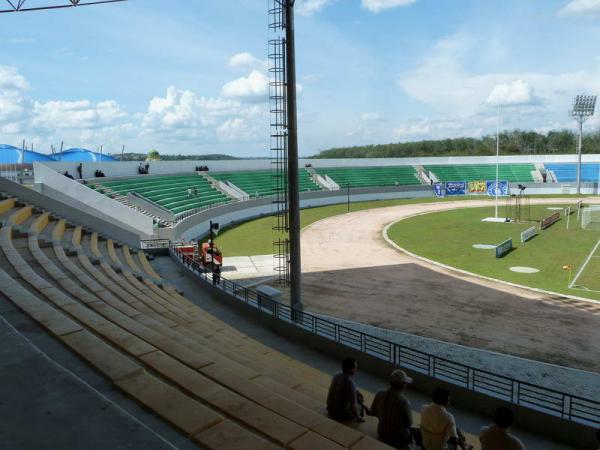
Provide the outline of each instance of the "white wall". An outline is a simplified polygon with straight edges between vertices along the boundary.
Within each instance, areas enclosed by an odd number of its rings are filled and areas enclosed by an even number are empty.
[[[399,158],[331,159],[301,159],[299,163],[300,167],[310,163],[314,168],[336,167],[353,167],[448,164],[495,164],[496,156],[470,157],[435,157]],[[209,167],[211,172],[250,170],[271,170],[271,161],[268,159],[254,160],[202,161],[159,161],[150,163],[150,175],[163,175],[179,173],[193,173],[196,166],[205,165]],[[110,178],[114,177],[137,176],[139,163],[134,161],[117,162],[93,162],[83,163],[84,178],[93,178],[95,169],[100,169]],[[528,163],[563,162],[576,163],[576,154],[570,155],[534,155],[500,156],[500,163]],[[62,174],[66,169],[76,178],[78,163],[68,162],[43,162],[38,164],[42,164]],[[582,156],[583,162],[600,162],[600,154],[586,154]]]
[[[42,164],[36,162],[34,165],[35,183],[49,187],[58,194],[56,200],[68,203],[71,201],[77,204],[82,208],[88,207],[86,212],[93,214],[95,212],[101,213],[103,217],[109,217],[113,223],[126,229],[134,231],[140,234],[143,238],[147,238],[153,234],[153,224],[151,218],[142,214],[83,185],[76,181],[72,180]]]

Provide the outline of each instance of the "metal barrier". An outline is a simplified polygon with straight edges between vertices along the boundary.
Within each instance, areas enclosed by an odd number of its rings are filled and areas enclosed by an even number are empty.
[[[164,249],[168,249],[171,245],[171,241],[167,239],[157,239],[153,240],[140,240],[140,249],[143,250]]]
[[[600,425],[600,402],[594,401],[496,374],[459,363],[392,342],[327,320],[309,313],[293,309],[289,306],[266,297],[253,290],[221,277],[219,283],[215,283],[215,288],[221,289],[236,298],[275,318],[314,334],[385,361],[488,396],[565,419],[587,425],[596,426]],[[212,274],[191,258],[179,252],[176,245],[170,243],[169,248],[171,254],[180,261],[197,276],[208,282],[212,282]]]

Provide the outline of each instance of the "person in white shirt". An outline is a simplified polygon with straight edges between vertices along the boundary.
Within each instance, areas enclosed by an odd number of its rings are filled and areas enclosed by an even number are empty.
[[[525,450],[523,443],[515,436],[509,432],[514,420],[513,412],[508,407],[501,407],[496,410],[494,417],[495,424],[489,426],[483,427],[480,433],[479,438],[482,450]]]
[[[432,397],[433,403],[423,406],[421,413],[421,422],[420,427],[422,438],[423,447],[427,450],[446,450],[449,443],[454,446],[458,445],[459,437],[454,417],[446,409],[450,402],[450,392],[441,388],[436,388],[433,392]]]

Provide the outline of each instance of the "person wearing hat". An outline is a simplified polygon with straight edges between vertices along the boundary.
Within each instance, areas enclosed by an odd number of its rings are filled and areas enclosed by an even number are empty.
[[[412,410],[410,402],[403,394],[404,388],[413,381],[404,371],[399,369],[393,371],[390,377],[390,387],[386,390],[379,391],[374,398],[371,408],[371,415],[378,417],[379,421],[378,426],[378,434],[381,441],[389,445],[399,449],[408,449],[412,441],[410,429],[413,423]]]

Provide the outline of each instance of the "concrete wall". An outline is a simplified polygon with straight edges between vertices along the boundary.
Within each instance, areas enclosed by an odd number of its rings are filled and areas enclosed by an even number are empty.
[[[211,209],[188,218],[178,224],[172,229],[159,229],[160,238],[175,240],[182,239],[187,241],[206,234],[211,220],[220,224],[222,227],[253,218],[272,214],[274,211],[271,197],[267,197],[229,204],[222,207]],[[373,188],[351,189],[350,202],[406,198],[424,198],[433,196],[430,187],[424,186],[416,186],[404,187]],[[329,205],[333,204],[346,203],[348,199],[346,190],[332,192],[326,191],[305,192],[301,194],[301,207],[305,208]]]
[[[153,224],[151,218],[138,212],[133,209],[126,206],[77,182],[66,177],[42,164],[34,163],[34,179],[36,184],[40,184],[48,187],[52,191],[47,191],[49,195],[52,193],[60,193],[61,198],[56,199],[65,203],[76,202],[83,205],[87,213],[92,214],[96,211],[100,213],[105,217],[110,217],[114,223],[128,230],[139,233],[143,239],[147,239],[153,235]]]
[[[411,387],[429,396],[435,387],[444,387],[451,391],[453,404],[459,405],[471,411],[489,416],[491,423],[494,410],[501,406],[509,406],[515,413],[519,427],[556,440],[577,448],[593,448],[594,428],[563,419],[531,409],[509,404],[498,399],[442,381],[419,372],[407,370],[408,374],[415,379]],[[199,277],[198,282],[202,288],[207,289],[221,301],[242,312],[244,316],[253,320],[257,323],[293,340],[339,360],[346,356],[355,357],[361,370],[375,375],[386,380],[392,371],[397,368],[393,364],[305,330],[260,311],[253,306],[245,303],[231,294]],[[185,267],[177,258],[173,257],[177,264]]]
[[[435,157],[401,158],[316,159],[303,159],[299,161],[300,167],[310,163],[314,168],[330,167],[356,167],[443,164],[495,164],[496,156],[470,157]],[[249,170],[271,170],[271,164],[270,159],[265,159],[218,161],[159,161],[150,163],[150,175],[163,175],[179,173],[192,173],[197,165],[205,165],[209,167],[211,172]],[[125,162],[91,162],[83,164],[84,178],[93,178],[95,169],[101,169],[109,177],[138,176],[137,169],[140,162],[127,161]],[[570,155],[534,155],[500,156],[500,163],[517,163],[576,162],[576,154]],[[43,162],[42,164],[58,172],[62,173],[67,170],[76,177],[77,163],[61,162]],[[582,156],[583,162],[600,162],[600,154],[586,154]]]
[[[133,248],[138,248],[140,239],[139,235],[114,224],[111,218],[106,219],[96,214],[91,214],[82,209],[80,203],[68,202],[66,203],[11,181],[4,178],[0,178],[0,190],[16,197],[27,203],[35,205],[67,220],[98,232],[103,235],[128,245]]]

